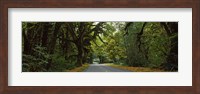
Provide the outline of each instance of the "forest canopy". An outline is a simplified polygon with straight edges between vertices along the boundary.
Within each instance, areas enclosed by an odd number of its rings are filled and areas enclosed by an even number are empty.
[[[93,64],[94,62],[100,64],[113,64],[122,66],[133,67],[141,67],[155,69],[159,69],[165,71],[178,71],[178,22],[22,22],[22,72],[62,72],[68,70],[72,70],[83,66],[86,64]]]

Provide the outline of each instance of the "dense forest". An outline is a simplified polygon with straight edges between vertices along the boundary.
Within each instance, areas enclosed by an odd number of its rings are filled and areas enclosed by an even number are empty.
[[[178,71],[178,22],[22,22],[22,72],[61,72],[67,70],[72,70],[76,68],[81,67],[86,64],[91,64],[97,61],[100,64],[110,63],[122,66],[137,67],[145,67],[153,69],[160,69],[166,71]]]

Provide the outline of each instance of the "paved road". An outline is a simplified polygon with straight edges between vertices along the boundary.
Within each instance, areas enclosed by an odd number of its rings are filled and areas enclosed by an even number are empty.
[[[89,64],[91,65],[87,68],[89,69],[87,69],[83,72],[131,72],[127,70],[123,70],[121,69],[115,68],[108,66],[105,64]]]

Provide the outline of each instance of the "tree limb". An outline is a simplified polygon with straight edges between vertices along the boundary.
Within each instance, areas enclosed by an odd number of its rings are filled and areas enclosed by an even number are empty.
[[[108,43],[104,42],[102,38],[98,35],[98,37],[101,41],[102,43],[106,44]]]
[[[169,28],[165,22],[160,22],[161,26],[163,26],[165,30],[166,31],[168,36],[172,35],[171,34],[171,32]]]
[[[127,35],[128,35],[128,27],[132,24],[134,23],[132,22],[128,22],[130,23],[127,23],[124,29],[126,31],[124,35],[124,36]]]
[[[140,32],[138,33],[137,38],[138,46],[140,52],[141,50],[141,46],[140,48],[141,44],[141,37],[143,33],[144,29],[145,25],[146,27],[147,22],[144,22],[143,26],[142,27]]]
[[[68,29],[66,30],[69,30],[71,35],[73,39],[73,40],[77,40],[77,37],[74,30],[70,27],[72,27],[70,24],[70,23],[65,24],[68,25]]]
[[[101,47],[93,40],[92,41],[97,47]]]

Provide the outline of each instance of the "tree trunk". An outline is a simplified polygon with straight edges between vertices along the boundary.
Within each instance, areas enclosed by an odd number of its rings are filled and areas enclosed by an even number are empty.
[[[24,49],[23,53],[29,55],[27,54],[31,54],[31,44],[27,36],[26,32],[30,31],[28,30],[30,29],[24,30],[26,29],[23,29],[22,34],[23,34],[24,44]],[[27,28],[29,28],[29,23],[27,23]]]
[[[175,37],[173,37],[170,39],[171,43],[170,47],[171,45],[170,49],[171,47],[169,54],[167,58],[168,63],[170,63],[172,67],[171,66],[170,70],[178,70],[178,35],[175,36],[174,35],[175,34],[177,34],[178,30],[178,23],[168,23],[168,25],[170,28],[171,32],[171,36],[173,36]]]
[[[43,34],[42,37],[42,45],[43,47],[47,47],[47,43],[48,35],[48,27],[49,29],[48,23],[44,23],[42,29]]]
[[[99,63],[102,64],[102,56],[99,56]]]
[[[170,38],[170,50],[168,55],[167,56],[167,62],[168,63],[164,64],[164,68],[167,70],[172,70],[170,71],[174,70],[178,70],[178,35],[174,35],[178,33],[178,23],[176,22],[171,22],[167,23],[161,22],[161,25],[164,26],[165,29],[169,38]]]
[[[78,67],[82,66],[83,62],[83,51],[82,44],[78,44],[76,45],[78,50],[77,61],[76,66]]]
[[[54,52],[54,49],[56,44],[57,36],[59,32],[59,30],[62,24],[63,23],[59,22],[55,24],[55,26],[53,34],[51,38],[51,40],[48,47],[49,47],[48,50],[48,51],[51,56]],[[48,61],[48,63],[46,67],[47,70],[49,70],[51,66],[52,62],[52,58],[51,57]]]

